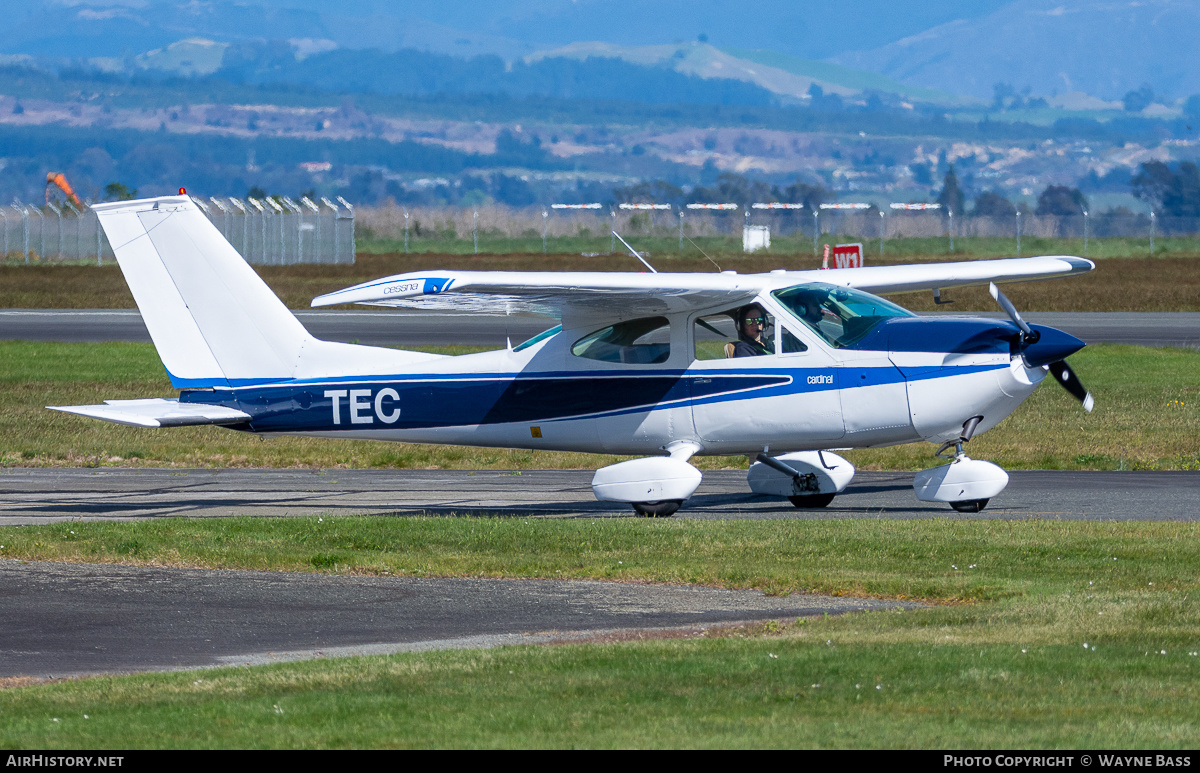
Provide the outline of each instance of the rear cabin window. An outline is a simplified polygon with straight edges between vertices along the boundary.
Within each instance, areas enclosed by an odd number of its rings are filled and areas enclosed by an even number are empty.
[[[594,332],[578,340],[572,347],[572,353],[579,357],[606,362],[629,364],[659,364],[667,361],[670,355],[670,329],[668,320],[664,317],[652,317],[621,322]]]

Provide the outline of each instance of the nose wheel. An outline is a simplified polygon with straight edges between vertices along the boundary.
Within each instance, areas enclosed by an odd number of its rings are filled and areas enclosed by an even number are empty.
[[[640,503],[631,503],[634,510],[639,516],[646,517],[668,517],[672,515],[679,509],[682,504],[682,500],[668,500],[667,501]]]
[[[983,510],[992,498],[1000,493],[1008,484],[1008,475],[997,465],[981,460],[973,460],[964,453],[963,447],[971,438],[984,417],[976,415],[964,422],[962,432],[958,438],[944,443],[935,455],[942,458],[949,458],[944,453],[952,447],[956,450],[950,464],[925,470],[915,475],[914,490],[919,500],[946,503],[955,511],[963,513],[977,513]]]
[[[790,496],[787,498],[795,507],[803,509],[813,509],[826,507],[835,499],[836,493],[825,494]]]

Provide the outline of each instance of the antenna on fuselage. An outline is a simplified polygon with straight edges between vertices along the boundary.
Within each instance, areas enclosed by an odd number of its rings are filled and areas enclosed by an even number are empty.
[[[659,273],[651,265],[614,230],[611,232],[631,253],[635,257],[652,273]]]
[[[718,272],[722,271],[718,263],[704,252],[690,237],[684,237],[706,258],[717,268]]]

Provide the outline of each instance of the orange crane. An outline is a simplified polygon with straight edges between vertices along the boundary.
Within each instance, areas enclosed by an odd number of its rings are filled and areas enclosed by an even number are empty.
[[[52,185],[57,186],[67,197],[79,211],[83,211],[85,207],[79,198],[75,193],[63,173],[59,172],[51,172],[47,174],[45,195],[47,204],[49,203],[50,193],[50,189]]]

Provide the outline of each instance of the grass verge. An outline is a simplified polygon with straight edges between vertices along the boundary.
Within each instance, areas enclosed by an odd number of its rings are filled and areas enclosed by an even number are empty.
[[[582,577],[648,582],[696,582],[721,586],[925,598],[945,603],[924,609],[772,623],[702,638],[400,655],[194,672],[97,678],[0,690],[0,745],[9,748],[719,747],[964,748],[1195,748],[1200,736],[1193,717],[1200,690],[1200,606],[1196,604],[1200,527],[1196,523],[1009,521],[692,521],[405,518],[310,518],[61,525],[0,529],[6,557],[129,561],[125,544],[142,543],[139,561],[209,566],[316,569],[312,556],[340,555],[337,571],[536,577]]]

